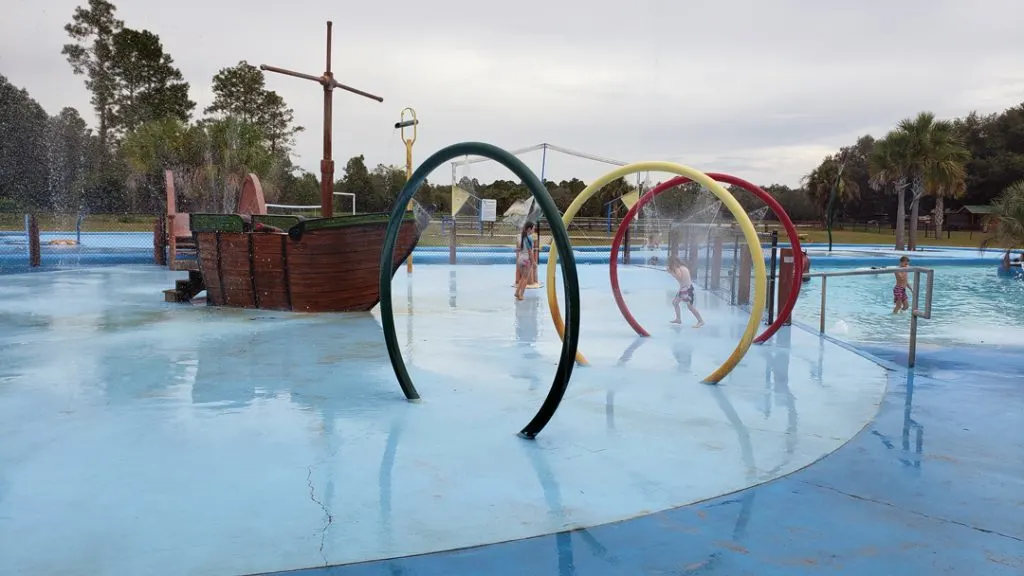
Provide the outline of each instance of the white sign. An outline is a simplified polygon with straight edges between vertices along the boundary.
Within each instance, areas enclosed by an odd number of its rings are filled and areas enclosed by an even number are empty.
[[[497,203],[496,199],[481,199],[480,220],[483,221],[492,222],[496,221]]]

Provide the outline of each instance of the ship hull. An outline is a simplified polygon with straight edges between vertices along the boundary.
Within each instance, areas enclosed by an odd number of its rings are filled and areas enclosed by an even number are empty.
[[[388,214],[373,214],[301,221],[296,218],[277,216],[253,216],[250,225],[237,215],[196,215],[192,219],[192,231],[197,244],[199,266],[206,288],[208,305],[307,312],[351,312],[370,311],[379,301],[380,256],[385,237]],[[396,243],[393,274],[414,249],[419,237],[417,224],[410,212],[402,222]]]

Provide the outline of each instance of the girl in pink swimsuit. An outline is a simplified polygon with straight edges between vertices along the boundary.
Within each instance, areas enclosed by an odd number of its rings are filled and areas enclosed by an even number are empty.
[[[533,257],[534,254],[532,233],[534,226],[533,222],[528,222],[524,225],[517,248],[517,265],[519,269],[519,278],[514,296],[518,300],[523,300],[525,291],[529,283],[532,269]]]

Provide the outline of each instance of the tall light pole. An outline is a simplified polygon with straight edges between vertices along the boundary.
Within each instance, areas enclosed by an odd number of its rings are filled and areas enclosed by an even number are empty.
[[[401,138],[405,146],[406,156],[406,171],[407,183],[411,177],[413,169],[412,149],[417,137],[417,133],[418,121],[415,110],[410,107],[405,107],[400,114],[400,121],[395,124],[395,129],[401,130]],[[410,251],[407,261],[407,273],[412,273],[413,269],[413,255]],[[405,131],[407,127],[412,127],[412,137],[407,139]],[[407,206],[407,210],[413,210],[413,202],[411,199]],[[406,119],[406,112],[409,112],[410,118]]]

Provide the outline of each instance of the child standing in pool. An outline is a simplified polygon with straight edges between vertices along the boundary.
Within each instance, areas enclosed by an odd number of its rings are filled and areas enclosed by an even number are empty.
[[[704,322],[694,304],[694,289],[691,278],[690,272],[677,256],[673,255],[669,260],[667,270],[679,282],[679,289],[672,302],[675,312],[675,318],[672,323],[677,324],[681,324],[681,314],[680,303],[685,303],[688,309],[695,317],[698,321],[692,328],[699,328],[703,326]]]
[[[535,228],[533,222],[527,222],[521,232],[521,236],[517,246],[517,257],[518,277],[515,295],[516,300],[523,300],[525,291],[529,285],[534,255],[534,242],[531,234]]]
[[[894,304],[893,315],[906,310],[909,308],[909,303],[907,293],[910,289],[908,285],[907,272],[895,272],[896,284],[893,289]],[[906,256],[902,256],[899,261],[899,267],[904,268],[908,267],[910,263],[910,259]]]

